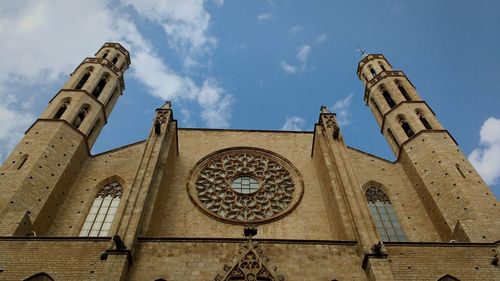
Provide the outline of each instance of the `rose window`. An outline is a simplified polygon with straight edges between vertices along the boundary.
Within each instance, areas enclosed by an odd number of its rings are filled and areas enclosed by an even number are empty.
[[[296,168],[287,160],[280,156],[269,151],[254,148],[238,147],[215,152],[207,156],[198,162],[191,172],[188,184],[188,192],[193,202],[203,211],[213,217],[227,222],[242,223],[260,223],[279,218],[293,210],[301,199],[303,191],[303,182]]]

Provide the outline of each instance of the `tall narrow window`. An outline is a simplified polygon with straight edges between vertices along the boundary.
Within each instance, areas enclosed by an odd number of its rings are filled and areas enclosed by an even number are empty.
[[[431,130],[432,128],[432,127],[423,114],[420,110],[417,110],[416,113],[419,119],[423,125],[427,130]]]
[[[17,170],[19,170],[23,167],[26,162],[28,158],[28,154],[25,154],[21,156],[18,162],[17,166]]]
[[[371,67],[373,66],[369,66],[370,74],[371,72],[372,76],[375,76],[376,74],[375,70]]]
[[[390,129],[387,129],[387,133],[392,141],[394,142],[396,146],[399,146],[399,144],[397,140],[394,135]]]
[[[76,86],[75,89],[82,89],[85,84],[89,78],[91,74],[92,70],[91,67],[82,77]]]
[[[456,168],[463,178],[465,179],[466,177],[462,170],[460,165],[458,164],[454,165],[456,166]]]
[[[102,58],[105,59],[107,56],[108,55],[108,51],[107,51],[103,54]]]
[[[386,69],[382,63],[380,62],[379,61],[379,65],[383,71],[386,71]]]
[[[70,102],[70,100],[68,99],[66,99],[56,113],[53,118],[54,119],[60,119],[63,115],[69,106]]]
[[[98,98],[100,95],[105,86],[106,86],[108,79],[107,75],[104,75],[99,81],[97,85],[94,89],[92,93],[92,95],[96,98]]]
[[[381,88],[382,94],[387,103],[390,108],[392,108],[396,105],[394,101],[389,93],[385,88]]]
[[[404,118],[405,117],[400,117],[399,120],[399,122],[402,127],[402,128],[407,136],[410,137],[411,137],[415,134],[414,133],[411,127],[408,123]]]
[[[113,59],[112,61],[114,65],[115,64],[118,62],[119,56],[120,55],[116,55]]]
[[[83,106],[82,106],[76,117],[73,122],[73,125],[77,128],[81,127],[80,126],[83,122],[88,113],[89,109],[89,107],[85,105]]]
[[[91,208],[79,235],[80,236],[88,237],[107,236],[110,229],[123,192],[123,187],[117,180],[113,180],[101,188],[96,197]]]
[[[378,114],[382,117],[383,117],[382,114],[381,110],[380,109],[377,104],[373,98],[370,98],[370,100],[372,104],[375,108]]]
[[[411,98],[400,81],[396,81],[396,84],[399,90],[404,97],[407,101],[411,101],[412,100]]]
[[[371,215],[375,223],[377,230],[383,241],[406,241],[406,238],[400,225],[397,216],[393,207],[386,193],[378,187],[374,186],[369,186],[365,193],[366,198]]]

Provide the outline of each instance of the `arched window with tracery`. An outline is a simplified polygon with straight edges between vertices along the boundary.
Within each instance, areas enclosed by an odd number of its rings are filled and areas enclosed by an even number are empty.
[[[106,85],[109,79],[109,74],[105,73],[102,78],[101,78],[96,86],[93,91],[92,94],[95,98],[98,98]]]
[[[421,111],[417,109],[416,112],[417,115],[422,124],[427,130],[431,130],[432,128],[432,127],[428,121],[425,117],[422,111]]]
[[[88,237],[107,236],[110,229],[123,193],[123,187],[118,181],[112,180],[103,186],[98,192],[80,232],[79,236]]]
[[[77,128],[79,128],[81,124],[82,124],[88,114],[89,110],[90,107],[87,105],[83,105],[80,109],[76,117],[73,122],[73,125]]]
[[[414,135],[414,132],[409,124],[403,116],[400,116],[399,118],[399,122],[406,135],[410,138],[411,137]]]
[[[394,209],[386,193],[378,187],[372,185],[366,190],[365,195],[371,215],[376,226],[377,230],[383,241],[406,241],[406,238],[400,225]]]
[[[55,280],[48,275],[49,274],[43,273],[38,273],[30,277],[23,280],[24,281],[53,281]]]
[[[82,77],[78,83],[75,87],[75,89],[82,89],[85,84],[89,78],[93,70],[93,67],[89,67],[85,70],[85,74]]]
[[[58,110],[55,114],[53,118],[54,119],[61,119],[62,116],[65,112],[69,106],[70,104],[70,99],[68,98],[64,100],[62,104]]]

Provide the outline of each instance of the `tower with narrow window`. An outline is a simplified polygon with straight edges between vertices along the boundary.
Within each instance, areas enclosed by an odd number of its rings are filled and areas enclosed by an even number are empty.
[[[478,242],[492,241],[497,238],[496,233],[500,230],[497,220],[499,213],[496,199],[462,152],[449,132],[441,125],[431,108],[419,95],[414,86],[402,71],[394,69],[382,54],[370,54],[364,56],[358,65],[357,75],[365,86],[364,100],[372,111],[374,116],[397,159],[402,165],[442,240],[447,241],[452,240]]]
[[[65,197],[68,189],[86,157],[90,156],[90,151],[114,106],[124,89],[124,81],[123,74],[130,64],[129,52],[118,43],[105,43],[93,57],[86,57],[75,70],[59,92],[55,95],[41,115],[27,131],[1,168],[0,193],[0,206],[5,206],[0,214],[0,235],[24,235],[28,233],[42,234],[46,232]]]

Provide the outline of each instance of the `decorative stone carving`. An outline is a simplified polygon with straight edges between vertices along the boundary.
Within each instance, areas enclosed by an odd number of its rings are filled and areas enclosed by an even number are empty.
[[[338,139],[340,134],[340,129],[337,122],[335,118],[335,115],[331,113],[321,113],[321,118],[322,124],[327,130],[331,130],[333,138],[336,139]]]
[[[285,281],[284,276],[278,273],[277,268],[274,266],[269,267],[265,264],[270,261],[269,257],[265,256],[257,243],[251,240],[249,240],[242,244],[238,256],[232,259],[233,264],[232,266],[225,264],[222,272],[218,273],[214,280],[217,281],[229,281],[233,280],[250,281]]]
[[[296,168],[287,160],[269,151],[255,148],[237,147],[216,152],[209,155],[198,162],[191,172],[188,181],[188,191],[191,199],[202,211],[217,219],[227,222],[246,224],[250,223],[263,223],[283,216],[294,209],[303,195],[303,182]],[[242,194],[235,191],[230,187],[233,179],[240,176],[250,176],[259,181],[259,190],[250,194]]]
[[[166,110],[157,110],[157,112],[155,120],[155,124],[165,124],[167,122],[168,118],[168,113],[170,113]]]
[[[388,197],[386,193],[379,188],[375,186],[369,186],[365,193],[367,201],[369,202],[373,202],[373,203],[377,202],[377,201],[390,203],[389,197]]]
[[[113,180],[101,188],[96,197],[101,197],[103,198],[109,196],[115,198],[121,198],[121,197],[123,193],[123,188],[121,184],[117,181]]]

